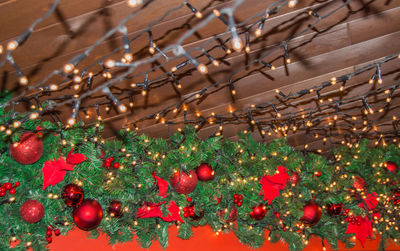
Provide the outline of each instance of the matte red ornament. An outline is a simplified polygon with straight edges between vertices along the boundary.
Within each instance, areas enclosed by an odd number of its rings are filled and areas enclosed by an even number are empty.
[[[28,199],[21,205],[20,210],[20,214],[23,220],[29,223],[34,223],[38,222],[43,218],[45,211],[44,207],[39,201],[31,199]]]
[[[38,161],[41,157],[43,153],[43,145],[42,141],[36,133],[28,132],[23,134],[18,143],[10,144],[10,154],[14,160],[21,164],[27,165],[32,164]]]
[[[108,212],[110,215],[110,216],[118,218],[122,217],[123,213],[122,212],[122,206],[121,202],[117,201],[118,200],[114,200],[112,201],[111,201],[109,206],[108,208]]]
[[[301,221],[305,224],[312,226],[318,223],[321,217],[322,213],[321,207],[317,204],[315,202],[311,201],[306,204],[303,209],[303,215],[301,219]]]
[[[365,180],[361,177],[357,176],[356,175],[355,180],[353,184],[353,187],[357,189],[363,189],[365,185]]]
[[[252,212],[250,214],[251,218],[252,218],[256,220],[260,220],[264,218],[266,214],[267,210],[266,211],[266,206],[262,204],[259,205],[253,208]]]
[[[192,170],[187,174],[184,172],[177,172],[172,175],[170,181],[171,186],[172,186],[177,193],[186,194],[190,193],[196,188],[197,184],[197,179],[198,181],[197,174]]]
[[[101,206],[96,200],[92,199],[86,199],[77,207],[73,210],[73,219],[76,225],[81,229],[87,231],[95,229],[100,223],[103,217],[103,211]]]
[[[67,205],[67,206],[74,207],[78,205],[82,202],[84,198],[84,194],[83,189],[79,186],[75,184],[72,183],[67,185],[63,188],[62,197]]]
[[[238,216],[238,211],[237,207],[233,205],[230,211],[229,212],[228,218],[226,220],[225,217],[225,210],[221,210],[219,213],[219,215],[224,222],[232,222],[236,221],[236,220]]]
[[[290,179],[292,186],[296,186],[299,182],[300,181],[300,177],[298,173],[296,172],[292,172]]]
[[[343,204],[341,203],[337,204],[330,204],[326,205],[326,210],[328,214],[328,215],[332,216],[336,216],[340,215],[343,209]]]
[[[393,173],[397,173],[398,171],[398,165],[394,162],[391,161],[387,161],[386,160],[385,165],[388,171],[389,171]]]
[[[215,172],[214,171],[210,165],[206,163],[204,163],[197,167],[196,172],[197,175],[199,180],[202,181],[208,181],[214,179]]]

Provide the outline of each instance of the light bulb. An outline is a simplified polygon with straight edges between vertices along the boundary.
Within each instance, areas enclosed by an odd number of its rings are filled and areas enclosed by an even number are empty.
[[[143,0],[128,0],[128,3],[127,1],[128,6],[133,7],[135,7],[142,4],[143,2]]]
[[[64,67],[64,72],[67,73],[71,72],[74,68],[74,65],[72,64],[66,64]]]
[[[20,81],[18,82],[22,85],[27,85],[28,84],[28,80],[26,76],[21,76],[18,81]]]
[[[208,73],[208,69],[207,69],[206,65],[202,64],[200,64],[197,66],[197,70],[201,73],[203,74],[207,74]]]
[[[76,121],[75,118],[69,118],[67,122],[68,124],[72,126],[73,125],[74,125]]]
[[[260,29],[256,29],[255,34],[256,37],[260,37],[262,33],[262,30]]]
[[[238,37],[234,37],[232,40],[232,44],[233,48],[237,51],[240,51],[241,50],[243,45],[241,39]]]
[[[7,45],[7,50],[11,51],[15,50],[18,46],[18,42],[14,40],[12,41],[10,41]]]
[[[118,106],[118,110],[122,113],[126,112],[127,111],[127,107],[125,105],[121,104]]]
[[[115,61],[111,59],[110,59],[105,62],[105,66],[108,68],[113,68],[115,65]]]

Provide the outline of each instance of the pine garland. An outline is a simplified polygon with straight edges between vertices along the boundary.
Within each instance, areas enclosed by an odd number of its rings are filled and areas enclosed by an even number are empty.
[[[211,137],[201,141],[193,128],[188,127],[172,136],[169,140],[150,138],[145,135],[137,135],[133,132],[121,131],[117,140],[103,141],[101,137],[102,123],[86,128],[80,125],[70,128],[30,119],[14,130],[12,136],[0,131],[0,182],[21,183],[14,195],[15,200],[10,200],[11,195],[4,196],[0,206],[3,217],[0,217],[1,251],[10,249],[10,241],[14,236],[20,243],[12,250],[24,250],[28,244],[35,250],[46,249],[46,228],[51,225],[59,229],[63,235],[73,228],[72,208],[68,207],[60,197],[63,187],[70,183],[80,184],[87,198],[96,199],[103,207],[104,217],[97,229],[90,231],[90,238],[97,238],[100,231],[108,235],[111,243],[131,241],[135,234],[141,246],[147,248],[156,240],[164,247],[168,247],[168,227],[175,224],[179,229],[179,238],[188,239],[193,235],[191,228],[209,224],[217,234],[232,230],[242,243],[258,249],[267,238],[270,242],[285,241],[291,250],[303,250],[311,236],[318,236],[335,248],[338,241],[344,242],[348,248],[354,246],[353,234],[346,234],[348,223],[343,215],[331,216],[327,214],[325,205],[343,203],[343,209],[349,209],[354,216],[367,216],[374,228],[374,233],[382,236],[381,249],[389,239],[395,240],[400,239],[399,224],[399,207],[390,201],[394,193],[399,188],[400,174],[388,171],[384,164],[385,160],[400,163],[400,149],[394,145],[372,148],[368,146],[368,141],[333,150],[331,158],[311,153],[306,154],[295,150],[283,139],[275,140],[268,144],[256,142],[249,134],[240,133],[237,143],[220,137]],[[170,184],[167,197],[162,198],[153,177],[154,174],[168,182],[173,172],[194,170],[202,163],[208,163],[214,168],[215,176],[213,180],[204,182],[199,181],[195,190],[187,196],[177,193]],[[43,181],[42,168],[45,161],[67,155],[71,148],[89,158],[75,167],[75,171],[67,171],[64,181],[42,190]],[[20,165],[9,155],[9,148],[26,131],[41,132],[45,151],[39,161],[31,165]],[[160,217],[139,219],[135,213],[146,203],[165,203],[160,207],[165,216],[168,212],[166,206],[172,200],[182,208],[190,204],[186,199],[190,196],[199,219],[183,218],[184,223],[163,221]],[[293,186],[289,181],[270,205],[259,194],[261,187],[260,178],[266,175],[275,175],[278,166],[284,166],[289,174],[297,172],[300,178],[298,184]],[[45,206],[45,217],[37,223],[27,223],[21,218],[19,210],[23,202],[28,199],[36,199]],[[323,208],[321,220],[313,226],[302,224],[303,207],[310,201],[314,201]],[[234,207],[233,194],[243,195],[243,205],[239,207],[237,220],[229,222],[229,212]],[[120,201],[124,209],[122,218],[111,217],[107,209],[112,200]],[[365,197],[372,192],[377,192],[378,205],[373,211],[360,207],[359,203],[365,203]],[[266,216],[260,220],[251,219],[250,214],[252,208],[260,204],[267,205]],[[103,165],[105,159],[111,156],[120,163],[120,168],[107,170]],[[362,177],[366,182],[365,189],[356,190],[353,186],[356,177]],[[0,109],[2,124],[7,121],[7,113]]]

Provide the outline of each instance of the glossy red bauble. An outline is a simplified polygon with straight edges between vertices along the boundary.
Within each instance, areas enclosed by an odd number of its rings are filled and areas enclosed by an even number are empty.
[[[95,229],[100,223],[103,217],[103,213],[101,205],[95,200],[93,199],[86,199],[77,207],[73,210],[73,219],[76,225],[81,229],[87,231]]]
[[[199,180],[202,181],[208,181],[214,179],[215,172],[209,164],[204,163],[197,167],[196,172],[197,175]]]
[[[384,165],[386,166],[387,170],[393,173],[397,173],[398,171],[398,165],[394,162],[390,161],[386,161]]]
[[[84,198],[84,194],[83,189],[79,186],[75,184],[72,183],[67,185],[63,188],[62,197],[67,205],[68,206],[73,207],[78,205],[82,202]]]
[[[337,204],[330,204],[326,205],[326,210],[328,214],[328,215],[332,216],[336,216],[340,215],[343,209],[343,204],[341,203]]]
[[[115,217],[118,218],[122,217],[123,213],[122,212],[122,206],[121,202],[114,200],[112,201],[111,201],[109,206],[108,209],[108,213],[109,213],[111,217]]]
[[[186,194],[190,193],[196,188],[197,184],[197,179],[198,181],[197,175],[192,169],[188,174],[184,172],[177,172],[172,175],[170,181],[171,186],[173,187],[175,191],[182,194]]]
[[[317,204],[315,202],[311,201],[306,204],[303,209],[303,215],[301,219],[301,220],[303,223],[311,226],[317,224],[319,221],[321,217],[322,213],[321,207]]]
[[[256,220],[260,220],[264,218],[266,214],[267,210],[266,211],[266,206],[262,204],[259,205],[253,208],[252,212],[250,214],[251,218],[252,218]]]
[[[10,153],[13,159],[19,163],[25,165],[32,164],[36,162],[41,158],[43,151],[43,144],[41,140],[36,133],[28,132],[23,134],[18,143],[11,144],[10,149]]]
[[[299,183],[300,179],[300,177],[298,173],[296,172],[292,172],[292,174],[290,178],[291,183],[294,187],[295,186]]]
[[[34,223],[38,222],[43,218],[45,211],[44,207],[39,201],[31,199],[27,200],[21,205],[20,210],[20,214],[23,220],[29,223]]]
[[[353,184],[353,187],[357,189],[363,189],[365,185],[365,180],[361,177],[357,176],[356,175],[355,180]]]

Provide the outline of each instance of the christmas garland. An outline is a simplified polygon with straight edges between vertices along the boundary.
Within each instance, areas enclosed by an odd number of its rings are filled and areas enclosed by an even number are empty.
[[[1,250],[22,250],[29,246],[36,250],[44,249],[57,235],[64,234],[76,226],[90,232],[91,237],[96,238],[100,231],[108,235],[111,243],[131,241],[135,234],[141,246],[148,248],[156,239],[165,248],[168,244],[168,227],[175,224],[179,229],[179,237],[186,240],[192,236],[192,227],[209,224],[217,234],[233,231],[241,242],[256,248],[261,246],[266,239],[272,242],[281,240],[287,243],[291,250],[302,250],[311,236],[317,236],[336,249],[338,241],[344,242],[347,247],[352,247],[357,239],[363,244],[367,238],[374,238],[377,233],[381,235],[381,249],[390,238],[396,242],[400,237],[399,227],[400,179],[397,164],[400,160],[400,149],[395,145],[371,148],[366,141],[333,150],[332,157],[296,151],[282,139],[265,144],[254,141],[250,134],[241,133],[236,143],[220,137],[211,137],[201,141],[193,128],[188,127],[175,134],[168,140],[151,138],[122,130],[118,140],[104,141],[101,137],[102,123],[87,128],[78,125],[68,128],[36,120],[29,120],[22,124],[0,132],[0,165],[1,183],[0,192],[2,217],[0,218]],[[0,109],[2,123],[8,115]]]

